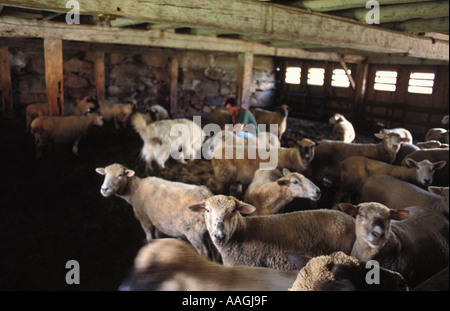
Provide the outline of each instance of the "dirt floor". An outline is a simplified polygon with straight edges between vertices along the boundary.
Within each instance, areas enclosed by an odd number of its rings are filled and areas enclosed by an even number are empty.
[[[118,197],[104,198],[99,192],[104,177],[95,173],[95,168],[115,163],[120,163],[136,171],[138,176],[144,177],[144,166],[138,155],[142,144],[139,135],[130,128],[116,131],[110,123],[100,128],[92,128],[80,144],[78,157],[73,156],[68,148],[35,160],[32,138],[25,134],[25,121],[21,118],[3,118],[0,122],[0,155],[3,168],[0,173],[0,290],[116,290],[131,267],[135,255],[144,242],[145,236],[129,205]],[[210,162],[206,160],[196,160],[183,165],[170,159],[165,170],[155,170],[154,175],[171,180],[206,185],[215,193],[216,187]],[[282,146],[293,146],[296,140],[304,137],[313,139],[330,138],[332,126],[322,123],[290,118],[288,123],[289,129],[282,141]],[[65,263],[74,259],[80,264],[80,285],[70,285],[66,283],[66,275],[70,270]],[[373,135],[369,134],[357,137],[357,142],[374,142]]]

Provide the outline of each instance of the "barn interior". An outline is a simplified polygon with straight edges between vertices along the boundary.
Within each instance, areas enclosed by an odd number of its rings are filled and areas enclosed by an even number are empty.
[[[50,116],[64,115],[64,103],[77,102],[87,96],[119,103],[131,103],[143,107],[160,104],[175,118],[202,117],[202,123],[230,97],[235,97],[242,108],[257,107],[272,111],[283,104],[290,107],[287,129],[281,140],[281,147],[293,147],[299,139],[331,139],[332,126],[327,121],[336,113],[344,115],[356,128],[356,143],[378,143],[373,134],[384,128],[407,128],[417,142],[424,141],[428,129],[443,127],[441,120],[449,111],[449,1],[409,0],[370,1],[356,0],[273,1],[239,0],[154,1],[42,0],[0,0],[0,75],[2,104],[0,114],[0,157],[5,166],[1,171],[0,196],[0,290],[117,290],[132,266],[136,253],[144,243],[145,235],[129,204],[117,197],[103,198],[99,192],[103,179],[94,169],[118,162],[134,170],[139,177],[147,176],[144,163],[140,156],[143,141],[130,125],[118,129],[108,121],[101,127],[91,127],[80,143],[78,156],[73,155],[70,146],[36,159],[33,136],[26,131],[25,110],[28,105],[46,102]],[[201,159],[182,164],[170,159],[164,169],[156,168],[151,174],[169,180],[206,186],[215,194],[218,188],[210,161]],[[70,259],[80,264],[80,284],[68,284],[66,278]],[[292,209],[330,208],[330,199],[325,192],[318,205],[312,207],[310,202],[294,201]],[[448,290],[448,268],[445,289],[440,282],[438,290]]]

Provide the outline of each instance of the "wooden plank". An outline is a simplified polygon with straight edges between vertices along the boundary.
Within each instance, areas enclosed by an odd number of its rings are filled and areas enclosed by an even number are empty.
[[[366,96],[367,84],[369,72],[369,63],[361,63],[357,65],[355,78],[358,82],[356,85],[355,93],[352,112],[355,114],[356,118],[361,119],[363,115]]]
[[[178,58],[179,57],[175,56],[171,58],[169,65],[170,88],[170,111],[169,111],[172,115],[176,114],[178,109],[177,104],[178,81],[178,71],[179,65]]]
[[[13,95],[11,82],[10,65],[9,54],[9,50],[7,46],[0,46],[0,66],[1,86],[0,84],[1,90],[1,96],[2,106],[3,112],[7,113],[11,113],[13,110]]]
[[[50,116],[64,115],[64,103],[63,80],[63,64],[62,41],[61,39],[45,38],[44,41],[45,76],[46,80],[46,84],[47,102]]]
[[[95,76],[94,81],[95,79],[96,91],[96,96],[98,101],[103,101],[105,98],[105,51],[95,50],[94,57],[95,62],[94,64]]]
[[[236,93],[237,91],[236,98],[238,105],[244,108],[249,108],[249,102],[251,94],[252,74],[254,56],[253,53],[248,52],[243,54],[239,54],[238,58],[237,79],[236,80],[237,84]]]
[[[186,27],[212,29],[236,33],[259,35],[266,35],[273,38],[322,44],[345,48],[382,53],[402,53],[410,56],[444,60],[448,61],[449,57],[448,43],[433,43],[418,36],[412,36],[337,17],[271,3],[241,0],[194,0],[187,2],[183,0],[166,0],[163,5],[159,0],[136,1],[132,0],[113,0],[105,2],[98,0],[79,0],[81,14],[107,14],[116,15],[143,20],[156,23],[173,23],[182,25]],[[43,10],[66,12],[66,0],[3,0],[4,4]]]
[[[400,22],[391,23],[383,24],[383,27],[385,27],[396,30],[416,33],[423,32],[438,32],[449,33],[449,17],[441,17],[443,18],[425,19],[417,19]],[[448,36],[447,34],[445,40],[449,41],[448,40]]]
[[[324,12],[359,8],[363,8],[366,6],[367,0],[308,0],[306,1],[293,1],[290,5],[301,8]],[[401,4],[419,2],[428,2],[434,0],[379,0],[380,5],[383,5]]]
[[[345,73],[347,76],[351,85],[352,89],[355,90],[356,84],[355,86],[355,81],[352,76],[348,71],[349,71],[349,70],[345,62],[341,61],[340,63],[345,72]]]

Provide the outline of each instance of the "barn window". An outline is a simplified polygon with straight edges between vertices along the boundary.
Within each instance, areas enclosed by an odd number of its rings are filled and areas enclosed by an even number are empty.
[[[434,73],[412,72],[410,75],[409,83],[408,88],[408,92],[412,93],[427,94],[432,94],[433,90],[435,74]]]
[[[332,73],[332,78],[331,85],[335,87],[338,87],[347,88],[350,86],[350,82],[346,73],[344,69],[334,69]],[[349,70],[347,71],[348,75],[351,75],[351,70]]]
[[[307,84],[310,85],[322,86],[324,83],[324,79],[325,69],[323,68],[309,68],[308,73],[308,77]]]
[[[380,91],[389,91],[393,92],[396,90],[397,74],[399,74],[395,71],[377,71],[376,73],[375,80],[374,89]]]
[[[287,67],[286,69],[285,82],[289,84],[300,84],[301,80],[301,68],[299,67]]]

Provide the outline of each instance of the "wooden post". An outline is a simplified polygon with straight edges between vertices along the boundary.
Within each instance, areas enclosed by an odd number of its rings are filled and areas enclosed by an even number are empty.
[[[46,80],[47,101],[49,110],[49,115],[52,116],[64,115],[64,103],[63,80],[63,59],[62,40],[59,39],[45,38],[44,42],[45,74]]]
[[[95,77],[96,93],[96,97],[98,101],[103,101],[105,98],[105,52],[96,50],[94,55],[95,63]]]
[[[1,86],[1,94],[2,106],[3,112],[8,113],[12,112],[13,108],[13,96],[11,82],[10,66],[9,55],[9,51],[7,46],[0,46],[0,64]]]
[[[254,54],[250,52],[246,52],[245,54],[239,54],[238,57],[237,81],[236,96],[236,100],[239,106],[246,108],[248,108],[250,98],[251,94],[251,88],[252,70],[253,64]]]
[[[170,88],[170,109],[169,113],[173,114],[172,115],[176,113],[178,109],[177,106],[177,102],[178,80],[178,58],[179,57],[175,56],[171,58],[169,65]]]
[[[364,112],[364,108],[366,93],[367,85],[369,70],[369,65],[366,61],[366,63],[361,63],[357,65],[356,75],[356,81],[357,81],[355,90],[354,105],[352,109],[354,113],[356,118],[361,119]]]

